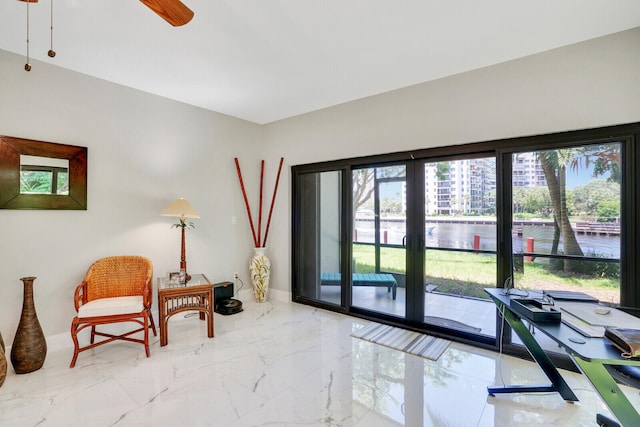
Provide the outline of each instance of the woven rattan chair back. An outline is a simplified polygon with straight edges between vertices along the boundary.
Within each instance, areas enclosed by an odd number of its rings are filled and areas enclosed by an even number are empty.
[[[140,295],[144,292],[145,284],[152,279],[153,267],[150,260],[141,256],[113,256],[98,260],[90,266],[85,276],[84,280],[87,284],[86,295],[88,301],[104,298]]]

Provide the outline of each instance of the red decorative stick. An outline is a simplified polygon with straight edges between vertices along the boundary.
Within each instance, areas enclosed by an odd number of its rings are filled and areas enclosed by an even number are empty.
[[[269,228],[275,201],[276,196],[282,167],[284,158],[281,157],[277,174],[276,182],[274,188],[274,192],[272,198],[271,205],[267,221],[266,229],[264,239],[262,245],[266,247],[267,240]]]
[[[235,158],[235,162],[237,171],[242,191],[249,220],[253,239],[255,247],[260,247],[259,242],[257,238],[253,222],[250,208],[247,197],[245,188],[239,163],[238,158]]]
[[[259,207],[258,230],[258,243],[260,244],[261,234],[262,217],[263,197],[263,188],[264,166],[264,160],[262,160],[261,163],[260,181],[259,198]],[[260,245],[260,247],[264,246]]]

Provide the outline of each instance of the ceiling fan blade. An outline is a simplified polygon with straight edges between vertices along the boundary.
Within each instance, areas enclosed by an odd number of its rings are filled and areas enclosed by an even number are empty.
[[[139,0],[144,4],[169,23],[174,26],[181,26],[188,23],[194,17],[194,12],[191,10],[179,0]]]

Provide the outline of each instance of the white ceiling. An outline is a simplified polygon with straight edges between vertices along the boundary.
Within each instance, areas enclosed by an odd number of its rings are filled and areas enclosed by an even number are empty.
[[[640,26],[640,0],[182,0],[195,14],[194,20],[182,27],[172,27],[137,0],[54,0],[54,47],[58,56],[49,59],[51,0],[41,0],[29,5],[31,58],[204,108],[262,124],[361,98]],[[1,0],[0,5],[0,49],[26,54],[26,3],[15,0]],[[31,61],[34,67],[31,78],[37,79],[37,62]]]

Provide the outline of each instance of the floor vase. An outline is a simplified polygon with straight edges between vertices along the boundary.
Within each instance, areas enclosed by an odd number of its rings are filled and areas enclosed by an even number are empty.
[[[256,247],[254,250],[254,254],[250,260],[250,275],[253,287],[254,297],[257,302],[266,302],[270,277],[271,264],[269,259],[265,254],[266,247]]]
[[[12,346],[10,358],[14,369],[17,374],[22,374],[32,372],[41,368],[45,360],[47,349],[46,341],[36,313],[33,296],[33,283],[36,277],[25,277],[20,279],[24,285],[23,307],[20,320]]]
[[[5,347],[1,332],[0,333],[0,387],[2,386],[5,380],[7,372],[7,361],[5,355]]]

